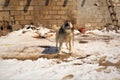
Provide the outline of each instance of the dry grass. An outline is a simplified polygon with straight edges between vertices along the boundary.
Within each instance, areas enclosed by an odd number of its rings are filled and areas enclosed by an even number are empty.
[[[68,58],[72,55],[70,54],[39,54],[35,55],[10,55],[12,56],[8,55],[10,56],[6,55],[1,56],[2,59],[11,59],[24,60],[36,60],[40,58],[54,59],[59,59],[64,60],[62,59]]]
[[[114,66],[118,68],[120,68],[120,61],[119,61],[115,63],[109,62],[110,61],[105,61],[105,57],[106,59],[105,55],[103,58],[102,56],[99,60],[99,65],[102,66]]]

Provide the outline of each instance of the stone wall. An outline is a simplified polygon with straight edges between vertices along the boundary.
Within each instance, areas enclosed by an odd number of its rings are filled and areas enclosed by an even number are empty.
[[[54,24],[60,25],[62,24],[64,20],[69,19],[77,18],[75,17],[76,13],[76,0],[67,0],[68,1],[65,5],[64,1],[66,0],[50,0],[49,1],[48,5],[45,5],[46,1],[45,3],[46,0],[43,0],[39,1],[41,0],[36,0],[36,1],[38,4],[38,6],[34,6],[34,12],[33,10],[34,18],[35,22],[38,22],[42,24],[46,25],[50,24],[48,25],[56,25]]]
[[[106,3],[107,0],[85,0],[85,3],[84,1],[83,3],[84,0],[77,0],[77,24],[81,27],[86,27],[88,29],[97,29],[95,28],[100,29],[107,23],[111,23],[110,14],[108,10],[108,7]],[[116,13],[116,15],[119,21],[120,21],[120,0],[112,0],[115,7],[114,8],[114,9]]]
[[[13,26],[13,30],[16,30],[20,28],[26,24],[30,24],[32,22],[36,24],[42,24],[46,26],[53,25],[57,24],[58,25],[62,24],[64,20],[68,19],[68,16],[70,19],[73,15],[73,17],[77,14],[75,13],[76,11],[76,1],[74,0],[0,0],[0,20],[6,20],[10,22]],[[65,2],[66,1],[68,2]]]
[[[9,21],[12,26],[13,24],[13,30],[16,30],[22,27],[22,25],[27,24],[28,24],[32,21],[33,15],[33,6],[29,6],[28,10],[29,11],[25,12],[24,9],[27,2],[27,0],[0,0],[0,20],[4,20]],[[32,1],[31,3],[33,3]]]
[[[111,22],[110,17],[106,3],[106,0],[0,0],[0,21],[9,21],[13,28],[13,30],[15,30],[19,29],[26,24],[30,24],[32,22],[36,24],[42,24],[46,26],[48,26],[56,24],[59,26],[67,19],[71,20],[75,23],[80,27],[85,27],[88,29],[92,29],[99,28],[106,24],[107,23]],[[117,13],[117,17],[120,22],[120,0],[112,0],[114,4],[116,13]]]

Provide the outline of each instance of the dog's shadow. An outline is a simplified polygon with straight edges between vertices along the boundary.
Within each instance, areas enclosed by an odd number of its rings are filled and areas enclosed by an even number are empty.
[[[54,46],[38,46],[44,48],[46,48],[41,52],[44,54],[57,54],[58,52],[58,48]]]

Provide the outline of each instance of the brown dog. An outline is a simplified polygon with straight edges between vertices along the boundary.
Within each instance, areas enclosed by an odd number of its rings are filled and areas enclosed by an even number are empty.
[[[56,35],[56,46],[59,50],[59,53],[61,53],[61,49],[63,42],[65,42],[67,47],[68,48],[70,53],[71,53],[73,46],[74,33],[74,29],[73,26],[70,21],[65,21],[65,22],[60,28],[57,32]]]

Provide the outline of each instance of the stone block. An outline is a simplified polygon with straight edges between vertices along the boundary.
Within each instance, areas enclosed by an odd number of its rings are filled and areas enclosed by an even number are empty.
[[[115,3],[120,3],[120,0],[111,0]]]
[[[15,20],[24,20],[24,16],[15,16]]]
[[[20,11],[14,10],[16,11],[11,10],[13,11],[10,11],[10,15],[15,15],[13,16],[20,15]]]
[[[2,6],[2,7],[4,11],[8,11],[12,9],[11,7],[13,6],[7,6],[9,7]]]
[[[23,0],[20,0],[18,1],[20,6],[25,6],[27,1],[28,0],[21,1]]]
[[[20,25],[30,24],[32,22],[29,20],[21,20],[20,23]]]
[[[12,15],[10,18],[10,21],[14,21],[14,17]]]
[[[118,4],[115,5],[120,8],[120,1]]]
[[[33,11],[31,10],[27,12],[30,12],[30,15],[33,15],[34,11],[33,9]]]
[[[49,5],[52,6],[56,6],[57,4],[57,2],[55,1],[51,1],[50,3],[49,1],[48,7]]]
[[[57,6],[61,6],[65,3],[63,1],[59,1],[58,3],[57,1]]]
[[[18,30],[23,27],[21,26],[23,25],[20,25],[16,24],[18,25],[13,25],[12,27],[13,31]]]
[[[32,20],[33,18],[33,16],[25,16],[25,20]]]
[[[51,19],[53,17],[50,15],[46,15],[42,17],[45,19]]]
[[[33,6],[29,6],[28,9],[29,10],[34,10],[34,7]]]
[[[20,15],[31,15],[31,11],[23,12],[25,11],[20,11]],[[33,12],[33,11],[32,10],[32,12]]]
[[[40,0],[42,1],[39,0],[38,2],[38,6],[39,5],[45,6],[46,1],[45,3],[46,0]]]
[[[0,11],[3,10],[3,6],[0,6]]]
[[[60,15],[63,15],[67,13],[66,11],[62,10],[63,11],[58,11],[59,16]]]
[[[2,11],[1,13],[0,11],[0,16],[9,16],[9,11]]]
[[[54,19],[58,20],[62,17],[59,15],[52,15],[52,19]]]
[[[33,6],[34,10],[40,10],[40,6],[34,6],[34,8]]]
[[[42,10],[52,10],[52,6],[42,6],[42,8],[41,6]]]
[[[45,14],[46,15],[50,14],[49,13],[48,11],[42,11],[41,13]]]
[[[57,24],[56,20],[50,20],[49,23],[53,25]]]
[[[49,11],[50,16],[52,14],[57,14],[57,11]]]
[[[60,16],[62,20],[66,20],[67,18],[67,16],[66,15],[62,15]]]
[[[52,10],[61,10],[61,7],[59,6],[52,6]]]
[[[18,6],[21,0],[10,0],[10,1],[9,5],[12,6]]]
[[[15,10],[23,10],[24,8],[24,6],[12,6],[12,9]]]
[[[0,6],[3,6],[4,5],[4,1],[6,0],[0,0]]]

